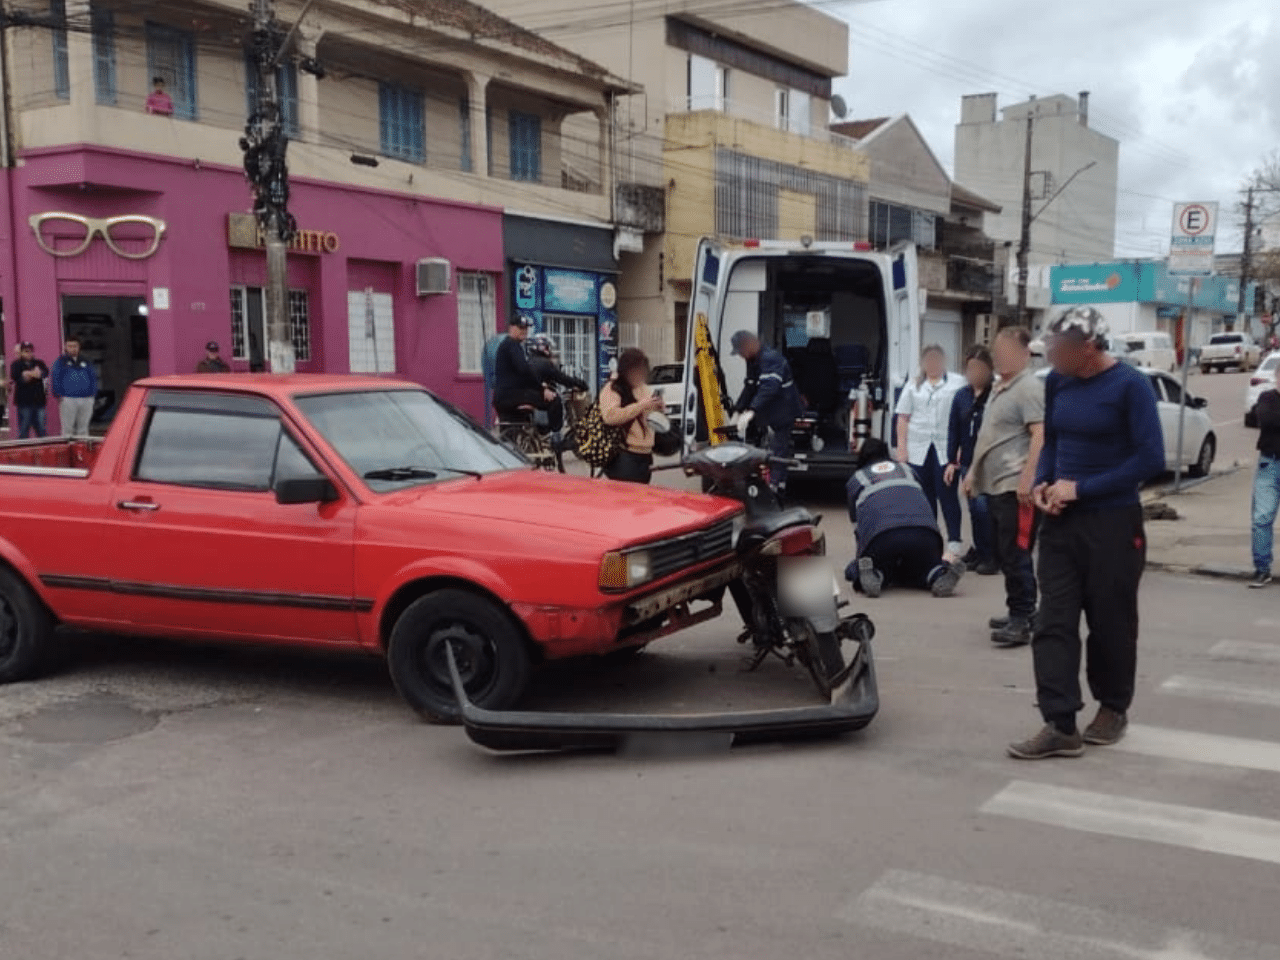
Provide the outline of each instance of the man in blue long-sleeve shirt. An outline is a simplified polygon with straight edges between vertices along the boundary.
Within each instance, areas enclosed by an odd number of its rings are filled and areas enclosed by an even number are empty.
[[[1138,588],[1145,563],[1146,545],[1139,491],[1141,484],[1164,469],[1163,439],[1154,392],[1147,376],[1107,354],[1107,323],[1093,307],[1075,307],[1056,319],[1048,328],[1047,347],[1053,370],[1046,379],[1044,443],[1034,486],[1035,505],[1045,514],[1039,542],[1041,604],[1032,645],[1039,707],[1046,725],[1032,738],[1009,746],[1009,755],[1021,759],[1082,755],[1086,744],[1109,745],[1123,737],[1135,686],[1138,627]],[[1087,676],[1091,693],[1100,705],[1097,714],[1081,736],[1075,718],[1082,706],[1079,673],[1082,650],[1080,618],[1083,612],[1088,626]]]
[[[50,377],[50,391],[59,402],[59,411],[63,434],[72,437],[88,437],[98,385],[97,368],[80,354],[81,344],[77,337],[69,337],[65,342],[64,353],[54,362]]]

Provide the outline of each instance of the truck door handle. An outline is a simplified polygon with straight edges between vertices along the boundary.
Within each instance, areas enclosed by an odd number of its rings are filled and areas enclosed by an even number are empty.
[[[117,507],[122,510],[139,511],[155,511],[160,509],[160,505],[154,502],[138,501],[122,501],[117,503]]]

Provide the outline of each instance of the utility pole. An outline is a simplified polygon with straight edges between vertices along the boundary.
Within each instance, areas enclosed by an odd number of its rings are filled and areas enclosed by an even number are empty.
[[[287,246],[297,227],[288,210],[289,191],[286,158],[288,140],[284,127],[277,83],[278,62],[283,46],[283,38],[275,21],[273,0],[253,0],[254,28],[252,38],[253,61],[256,67],[257,97],[240,144],[245,154],[245,170],[255,192],[254,210],[265,245],[267,263],[266,316],[269,368],[274,373],[293,373],[295,363],[288,309]]]
[[[1028,258],[1030,245],[1032,220],[1031,196],[1032,151],[1035,102],[1029,104],[1026,124],[1020,240],[1017,252],[1018,279],[1016,323],[1021,326],[1027,326],[1026,313],[1028,274]]]
[[[1244,205],[1245,217],[1244,234],[1241,259],[1237,315],[1238,329],[1247,330],[1248,326],[1245,318],[1247,291],[1251,272],[1252,238],[1254,228],[1253,217],[1255,206],[1255,194],[1256,186],[1250,185],[1246,192],[1247,199]]]

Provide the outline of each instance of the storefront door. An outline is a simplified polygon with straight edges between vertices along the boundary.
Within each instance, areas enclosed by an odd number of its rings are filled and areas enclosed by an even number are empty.
[[[97,369],[99,384],[92,423],[108,424],[133,381],[150,376],[150,350],[146,301],[138,297],[65,296],[62,298],[63,338],[75,337],[81,341],[81,354]]]
[[[558,352],[558,361],[561,369],[572,376],[580,378],[590,384],[593,396],[598,390],[600,385],[597,381],[597,326],[594,316],[546,313],[543,317],[545,331],[555,342]]]

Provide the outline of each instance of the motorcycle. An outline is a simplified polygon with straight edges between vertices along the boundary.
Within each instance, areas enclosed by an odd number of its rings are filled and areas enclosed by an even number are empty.
[[[735,545],[742,573],[728,588],[745,628],[737,641],[754,647],[746,668],[752,672],[770,657],[803,666],[824,698],[866,666],[876,628],[864,613],[840,614],[847,602],[841,600],[833,573],[825,558],[825,536],[817,529],[821,518],[800,507],[786,507],[768,482],[768,468],[779,461],[762,449],[737,441],[735,428],[721,428],[725,442],[691,453],[681,465],[687,474],[702,477],[707,493],[740,501],[746,509]],[[853,643],[852,656],[846,661],[843,650],[845,640]]]

